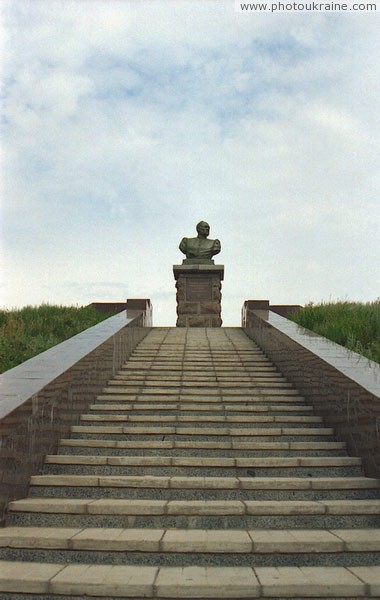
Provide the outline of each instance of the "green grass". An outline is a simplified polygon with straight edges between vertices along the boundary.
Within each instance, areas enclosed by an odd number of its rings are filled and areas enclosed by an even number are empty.
[[[18,310],[0,310],[0,373],[9,369],[40,353],[111,316],[110,314],[102,314],[90,307],[69,307],[44,304],[38,307],[28,306]]]
[[[380,363],[380,299],[372,303],[341,302],[316,304],[310,303],[290,318],[300,325],[368,358]]]

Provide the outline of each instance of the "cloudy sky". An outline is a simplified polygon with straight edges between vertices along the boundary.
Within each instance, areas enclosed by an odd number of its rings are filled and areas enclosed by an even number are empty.
[[[380,297],[380,159],[379,97],[380,93],[380,12],[343,13],[235,13],[234,0],[74,0],[2,0],[2,65],[3,97],[2,142],[1,269],[0,306],[8,308],[43,302],[80,305],[95,301],[121,301],[128,297],[151,297],[156,325],[175,325],[175,291],[172,267],[183,259],[177,245],[183,236],[195,236],[195,225],[200,219],[210,222],[211,236],[220,238],[223,249],[216,262],[224,264],[223,313],[224,325],[239,325],[241,305],[245,299],[270,299],[272,303],[302,303],[342,299],[372,301]]]

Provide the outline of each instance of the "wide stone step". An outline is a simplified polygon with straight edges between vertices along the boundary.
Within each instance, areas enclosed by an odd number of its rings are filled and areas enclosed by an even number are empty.
[[[299,395],[290,396],[276,395],[249,394],[242,397],[236,396],[227,396],[223,395],[217,396],[207,396],[203,394],[179,394],[175,395],[155,394],[131,394],[116,392],[112,388],[107,392],[97,396],[97,400],[103,402],[135,402],[148,403],[146,402],[168,403],[172,404],[173,402],[183,404],[192,403],[205,404],[210,405],[223,403],[240,405],[244,404],[248,406],[255,405],[269,406],[275,404],[282,403],[288,405],[304,405],[305,401],[304,397]]]
[[[137,356],[163,357],[165,359],[178,359],[178,357],[189,357],[195,360],[229,359],[230,357],[234,359],[243,358],[249,358],[258,356],[267,358],[265,354],[259,347],[253,348],[241,348],[230,346],[221,349],[218,345],[214,347],[202,348],[197,347],[191,348],[183,344],[179,344],[170,348],[166,346],[159,348],[151,348],[140,346],[136,347],[132,356],[128,360]]]
[[[363,598],[378,597],[380,593],[380,566],[332,567],[216,567],[212,566],[160,567],[138,565],[74,565],[1,561],[0,566],[0,591],[4,593],[22,593],[28,590],[29,598],[41,600],[41,594],[47,600],[60,595],[65,598],[74,598],[80,596],[105,597],[111,600],[118,598],[185,598],[189,599],[214,598],[304,598],[308,597],[323,598]]]
[[[264,477],[277,476],[306,476],[361,476],[361,459],[348,457],[287,457],[241,458],[213,457],[131,456],[65,455],[51,455],[46,457],[45,464],[45,473],[58,474],[84,474],[113,475],[127,472],[131,475],[140,474],[143,469],[145,475],[153,474],[174,476],[178,475],[203,476],[212,476],[220,474],[226,476],[243,475]]]
[[[179,354],[193,354],[196,356],[209,355],[210,353],[218,355],[243,354],[250,354],[259,353],[263,354],[263,350],[258,345],[253,342],[252,344],[242,344],[242,340],[240,340],[236,343],[231,343],[223,344],[221,340],[219,339],[216,344],[190,344],[188,338],[185,343],[183,341],[171,344],[163,343],[164,344],[154,345],[146,344],[144,341],[137,346],[135,350],[135,354],[142,353],[158,353],[161,351],[165,356],[173,354],[175,357]]]
[[[257,387],[291,388],[292,387],[286,379],[265,375],[257,377],[245,376],[236,376],[226,377],[214,376],[190,375],[186,377],[176,376],[171,376],[152,374],[148,374],[144,376],[129,375],[119,375],[109,380],[109,385],[131,386],[166,387],[190,387],[194,386],[204,389],[219,387],[223,389],[227,387],[240,388],[252,388],[253,390]]]
[[[131,498],[173,500],[233,500],[237,499],[250,500],[289,500],[362,499],[379,498],[380,480],[364,477],[214,477],[134,475],[103,476],[91,475],[40,475],[31,477],[30,496],[86,498]]]
[[[156,369],[123,369],[117,372],[115,376],[118,379],[165,379],[177,381],[190,380],[196,377],[197,380],[212,381],[236,380],[249,381],[259,379],[267,379],[270,381],[288,381],[281,372],[271,368],[264,371],[260,369],[243,370],[235,368],[230,370],[225,369],[215,372],[213,368],[206,369],[202,372],[182,369],[173,369],[172,371]]]
[[[129,466],[133,465],[138,466],[203,466],[207,467],[212,466],[223,468],[244,468],[248,467],[261,468],[274,467],[283,468],[299,466],[312,467],[323,467],[327,469],[331,467],[344,466],[361,466],[361,458],[355,457],[291,457],[235,458],[218,457],[214,458],[197,456],[199,457],[145,456],[128,456],[124,457],[104,456],[47,455],[45,459],[45,464],[61,464],[112,465]]]
[[[204,386],[193,383],[189,385],[172,386],[159,384],[156,387],[152,385],[143,386],[125,385],[121,386],[119,381],[115,380],[109,382],[107,387],[103,388],[103,393],[115,393],[138,394],[148,395],[152,394],[163,395],[185,395],[200,394],[208,396],[244,396],[248,398],[255,395],[260,396],[269,395],[274,396],[278,395],[283,396],[299,396],[298,391],[285,384],[279,385],[278,387],[261,384],[256,386],[249,384],[245,387],[241,386]]]
[[[10,504],[8,524],[16,526],[33,526],[38,525],[48,527],[54,526],[65,527],[138,527],[203,529],[208,528],[226,529],[267,528],[275,529],[318,528],[357,528],[380,527],[380,500],[343,500],[299,501],[217,500],[184,500],[126,499],[109,499],[92,500],[84,498],[40,498],[30,497]]]
[[[110,402],[103,404],[99,402],[91,405],[89,407],[93,414],[105,412],[110,413],[123,414],[129,412],[142,415],[157,414],[164,412],[164,414],[186,414],[199,413],[203,414],[207,413],[211,415],[226,414],[233,416],[241,414],[245,417],[247,413],[274,413],[287,414],[291,413],[300,416],[313,413],[313,407],[306,405],[291,405],[281,404],[277,405],[239,404],[222,404],[218,403],[212,404],[192,403],[159,403],[155,402],[149,403],[114,403]]]
[[[281,387],[288,388],[293,387],[284,379],[277,378],[266,376],[251,378],[253,377],[232,377],[226,378],[216,377],[190,376],[186,378],[178,377],[170,377],[153,375],[144,377],[142,376],[138,377],[129,375],[123,376],[118,375],[114,377],[109,383],[111,385],[130,386],[141,387],[139,386],[158,387],[187,387],[196,386],[202,388],[218,387],[223,388],[227,387],[240,388],[252,388],[253,390],[257,387],[273,387],[277,388]]]
[[[235,370],[227,373],[226,370],[219,374],[206,372],[205,373],[197,372],[196,377],[197,381],[214,383],[223,382],[235,383],[244,382],[269,382],[278,383],[287,382],[287,379],[278,372],[269,374],[263,373],[248,373],[244,372],[240,373]],[[171,372],[159,370],[154,371],[151,370],[127,372],[121,371],[114,376],[116,380],[125,381],[136,381],[140,382],[159,381],[173,381],[179,383],[183,381],[194,381],[194,372],[174,371]]]
[[[232,423],[236,426],[241,426],[250,423],[257,425],[264,423],[278,424],[288,423],[292,426],[299,424],[323,424],[323,417],[304,415],[270,415],[266,414],[256,415],[200,415],[196,413],[185,415],[180,414],[176,415],[161,414],[147,415],[140,415],[121,413],[123,414],[115,414],[114,412],[110,414],[99,414],[89,413],[81,415],[80,422],[105,423],[112,423],[116,424],[125,422],[132,423],[146,424],[150,423],[157,424],[166,424],[179,423],[183,424],[192,423],[209,423],[215,426],[227,423]]]
[[[131,389],[127,391],[123,388],[110,386],[103,389],[102,393],[97,397],[100,398],[104,395],[110,395],[123,396],[123,399],[130,402],[139,401],[156,401],[160,402],[168,400],[171,402],[182,402],[191,401],[211,403],[214,402],[231,403],[236,401],[241,403],[262,402],[268,402],[273,403],[284,402],[291,403],[292,401],[304,403],[304,398],[297,393],[296,390],[277,390],[273,389],[269,390],[262,389],[253,391],[245,392],[241,390],[230,390],[226,391],[215,389],[210,393],[206,393],[198,391],[194,388],[179,391],[167,389],[155,388],[148,388],[135,391]]]
[[[162,364],[158,365],[153,361],[146,363],[134,361],[123,366],[117,374],[126,375],[156,375],[160,376],[171,375],[194,377],[201,376],[227,376],[231,377],[240,376],[247,376],[260,378],[263,377],[272,377],[276,379],[283,376],[274,364],[260,363],[254,366],[234,365],[233,367],[224,365],[222,366],[210,364],[202,366],[186,365],[182,365],[182,363],[170,364]]]
[[[132,361],[117,372],[122,375],[127,375],[142,371],[147,375],[157,375],[160,377],[166,374],[175,373],[179,376],[186,375],[192,376],[194,381],[197,381],[197,376],[228,376],[232,378],[242,376],[248,376],[254,378],[270,377],[277,381],[278,375],[283,376],[273,364],[262,361],[248,364],[232,362],[220,363],[204,363],[203,365],[198,363],[188,363],[184,364],[180,361],[176,363],[167,363],[151,360],[153,361]]]
[[[264,356],[264,351],[256,345],[255,346],[247,345],[245,348],[240,345],[237,347],[230,345],[222,347],[219,344],[215,347],[211,349],[210,347],[191,347],[186,344],[168,346],[166,344],[158,346],[149,346],[144,344],[140,344],[136,348],[133,355],[148,354],[161,354],[164,356],[172,356],[176,357],[180,354],[185,355],[190,355],[195,357],[210,356],[238,356],[245,355],[249,356],[259,354]]]
[[[167,354],[166,352],[156,353],[142,353],[134,352],[132,356],[121,366],[121,370],[137,363],[145,363],[154,362],[158,365],[171,366],[175,367],[181,364],[186,368],[199,367],[209,368],[221,366],[225,366],[231,371],[231,365],[248,366],[254,367],[255,365],[272,367],[275,364],[262,353],[249,353],[241,354],[227,353],[223,354],[209,353],[207,354],[193,353],[194,354],[178,352],[177,354]]]
[[[265,364],[272,365],[272,361],[262,351],[256,352],[248,352],[230,351],[222,353],[218,352],[215,348],[207,352],[193,351],[191,352],[183,351],[183,347],[179,347],[176,351],[171,352],[165,349],[159,352],[155,351],[151,352],[139,352],[137,348],[130,357],[125,362],[122,368],[136,361],[150,362],[180,364],[194,363],[202,365],[206,367],[221,363],[227,363],[264,362]]]
[[[188,566],[190,558],[191,564],[204,565],[214,562],[227,565],[268,566],[268,553],[271,567],[287,564],[292,567],[295,553],[298,565],[307,564],[307,559],[313,558],[315,564],[336,565],[344,561],[347,566],[360,565],[364,552],[366,564],[376,564],[376,552],[380,552],[380,530],[376,529],[286,530],[261,530],[169,529],[111,528],[7,527],[0,530],[0,560],[12,559],[13,549],[23,550],[24,560],[42,561],[48,556],[50,561],[59,563],[92,561],[107,564],[130,564],[175,565]]]
[[[231,369],[231,365],[236,366],[241,368],[254,369],[258,367],[263,367],[267,368],[274,367],[273,363],[264,357],[259,357],[243,359],[221,358],[213,361],[211,358],[182,360],[181,356],[176,358],[152,357],[142,357],[132,356],[124,367],[125,369],[130,365],[138,366],[141,368],[148,368],[153,364],[157,367],[161,366],[165,368],[174,368],[180,366],[186,369],[222,369],[226,368]]]
[[[309,441],[312,437],[317,438],[321,441],[332,441],[333,429],[320,426],[315,428],[311,426],[307,427],[302,426],[294,427],[281,427],[281,422],[276,426],[268,427],[258,424],[254,427],[247,428],[243,426],[239,427],[224,427],[222,423],[217,427],[194,427],[190,424],[178,426],[141,426],[137,425],[119,426],[95,424],[89,425],[77,425],[71,427],[72,437],[77,438],[95,436],[101,439],[108,439],[112,436],[125,437],[131,441],[137,436],[141,439],[164,439],[178,438],[200,440],[211,437],[219,441],[224,441],[232,437],[238,438],[242,441],[253,440],[258,437],[266,441]]]
[[[99,455],[129,455],[133,454],[162,456],[167,454],[171,456],[222,456],[233,457],[238,456],[242,457],[249,456],[273,456],[273,452],[277,456],[294,456],[301,453],[306,456],[310,453],[314,456],[346,456],[346,446],[344,442],[261,442],[241,442],[230,440],[222,442],[214,441],[182,441],[171,440],[163,441],[159,440],[149,441],[126,441],[89,439],[61,439],[59,451],[61,455],[73,452],[79,454],[91,454],[95,452]]]
[[[251,340],[245,338],[246,344],[244,344],[244,333],[234,344],[230,340],[225,343],[218,337],[217,345],[208,343],[207,345],[201,344],[192,344],[190,339],[186,339],[186,345],[182,342],[173,343],[151,344],[150,341],[150,336],[142,341],[136,348],[136,352],[156,351],[162,349],[165,354],[172,352],[176,355],[181,348],[183,352],[206,353],[214,352],[218,354],[229,353],[250,353],[259,352],[263,353],[262,349],[254,342],[250,343]]]

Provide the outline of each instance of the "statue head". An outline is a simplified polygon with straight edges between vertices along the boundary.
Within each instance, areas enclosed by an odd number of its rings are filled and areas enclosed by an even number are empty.
[[[207,238],[210,232],[210,227],[208,223],[204,221],[200,221],[196,226],[197,234],[198,232],[198,237],[205,238]]]

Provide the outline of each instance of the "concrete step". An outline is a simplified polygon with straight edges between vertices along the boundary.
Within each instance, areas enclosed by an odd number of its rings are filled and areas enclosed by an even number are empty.
[[[283,396],[299,396],[298,392],[290,386],[283,384],[276,387],[274,385],[268,386],[262,384],[255,386],[249,383],[246,387],[242,386],[204,386],[194,383],[190,386],[184,385],[179,386],[159,385],[155,386],[151,385],[147,386],[121,385],[118,380],[108,382],[108,386],[103,389],[103,393],[115,393],[138,394],[151,395],[149,394],[166,395],[190,395],[194,394],[206,396],[245,396],[249,398],[252,395],[262,396],[266,395],[274,396],[278,395]]]
[[[145,343],[145,340],[136,347],[135,353],[148,352],[156,352],[161,350],[165,355],[169,355],[172,353],[177,356],[179,352],[186,353],[194,353],[195,355],[210,354],[210,352],[217,354],[228,354],[232,353],[239,354],[249,353],[250,354],[259,352],[263,354],[263,352],[261,348],[253,342],[252,346],[249,343],[241,346],[241,340],[238,345],[231,343],[221,345],[220,340],[218,340],[217,344],[212,344],[202,345],[204,344],[189,345],[188,339],[186,339],[186,343],[178,342],[171,344],[150,345]]]
[[[214,383],[223,382],[237,382],[258,382],[262,381],[267,382],[284,383],[288,380],[278,372],[268,374],[264,373],[255,373],[239,372],[235,371],[225,372],[217,374],[212,372],[202,373],[198,371],[196,376],[197,381]],[[150,369],[145,371],[134,371],[130,372],[120,371],[113,377],[118,380],[123,380],[144,382],[151,381],[159,381],[161,380],[179,382],[186,381],[190,382],[194,380],[194,372],[185,372],[182,370],[169,372],[160,370],[154,370]]]
[[[249,393],[241,397],[224,395],[214,396],[209,396],[202,394],[179,394],[175,395],[155,394],[130,394],[118,392],[111,388],[107,393],[102,393],[96,397],[98,401],[105,402],[138,402],[145,403],[149,402],[166,403],[164,402],[172,403],[191,404],[196,403],[209,405],[214,403],[218,404],[222,403],[242,405],[260,405],[264,406],[282,403],[288,405],[305,405],[305,398],[299,395],[287,396],[280,394],[272,395],[255,394]]]
[[[146,379],[142,378],[139,379],[119,376],[112,379],[108,382],[108,385],[130,388],[143,386],[149,388],[153,387],[182,388],[194,388],[207,392],[208,389],[220,388],[225,389],[234,388],[252,388],[254,389],[258,387],[269,388],[293,389],[292,384],[286,381],[267,377],[252,379],[243,379],[239,377],[233,378],[231,377],[223,381],[219,378],[214,380],[210,378],[208,379],[199,378],[183,379],[178,378],[174,380],[163,377],[158,377]]]
[[[94,436],[100,439],[107,439],[127,436],[129,442],[137,437],[141,439],[164,439],[168,440],[177,438],[185,440],[205,440],[211,437],[218,441],[228,441],[230,437],[245,441],[254,440],[259,437],[264,441],[308,441],[312,438],[322,441],[332,441],[333,429],[329,428],[308,426],[290,427],[281,427],[281,423],[270,427],[258,424],[254,427],[226,427],[222,424],[218,427],[210,427],[206,426],[200,427],[191,426],[191,424],[178,426],[144,426],[134,425],[120,426],[96,424],[71,426],[72,437],[89,439]]]
[[[158,386],[163,385],[168,385],[172,386],[179,385],[185,385],[189,387],[193,385],[205,387],[205,388],[217,386],[226,387],[230,386],[235,387],[244,387],[262,385],[265,387],[270,387],[270,385],[284,387],[294,387],[285,377],[274,377],[270,375],[250,376],[245,373],[242,375],[234,374],[228,377],[214,374],[206,376],[202,373],[192,374],[186,377],[181,372],[175,376],[169,376],[164,373],[159,374],[150,372],[143,376],[139,376],[128,374],[119,374],[112,377],[111,382],[121,385],[127,385],[136,381],[141,384],[145,385],[149,384]]]
[[[79,474],[116,475],[127,472],[131,475],[143,473],[147,475],[190,476],[244,476],[275,477],[303,476],[307,477],[330,476],[345,477],[361,475],[361,459],[348,457],[282,457],[246,458],[209,457],[199,456],[195,457],[149,456],[113,456],[81,455],[50,455],[46,457],[44,473],[52,474]]]
[[[175,366],[179,364],[186,366],[198,366],[207,368],[217,366],[227,366],[228,369],[231,369],[231,365],[247,365],[251,366],[260,365],[273,366],[273,362],[266,357],[263,353],[242,353],[240,354],[229,352],[223,354],[211,353],[185,353],[177,352],[177,354],[164,352],[154,353],[140,353],[136,351],[120,368],[124,368],[131,364],[138,362],[150,362],[154,361],[157,364],[171,365]]]
[[[32,600],[43,597],[47,600],[59,597],[65,598],[90,597],[96,598],[105,597],[109,600],[124,598],[184,598],[190,599],[211,598],[301,598],[311,597],[318,598],[371,598],[380,596],[380,566],[332,567],[242,567],[238,566],[226,567],[207,566],[203,567],[190,565],[185,567],[160,567],[140,565],[95,565],[88,564],[76,565],[1,561],[0,566],[0,592],[9,593],[23,594],[28,589],[28,597]]]
[[[182,441],[171,440],[163,441],[159,440],[149,441],[124,441],[91,439],[87,440],[70,438],[61,440],[59,451],[61,455],[73,452],[77,454],[119,455],[127,455],[136,454],[145,455],[196,456],[202,455],[207,456],[245,457],[252,456],[258,457],[263,456],[295,456],[301,452],[304,456],[311,454],[315,456],[346,456],[346,446],[344,442],[264,442],[260,441],[248,442],[241,442],[230,440],[222,442],[214,441]]]
[[[134,361],[153,361],[177,364],[180,363],[195,363],[200,364],[206,367],[216,365],[221,362],[224,363],[261,362],[269,365],[273,365],[272,361],[262,351],[256,352],[242,352],[231,350],[224,352],[218,352],[215,348],[208,352],[194,351],[191,352],[183,351],[183,347],[179,347],[171,352],[167,350],[147,352],[139,352],[137,348],[130,357],[125,362],[122,368]]]
[[[355,457],[293,457],[235,458],[218,457],[214,458],[201,456],[195,457],[150,456],[129,456],[121,457],[92,455],[94,456],[66,455],[47,455],[45,458],[45,464],[61,464],[112,465],[129,466],[133,465],[138,466],[203,466],[207,467],[212,466],[223,468],[244,468],[248,467],[259,468],[275,467],[284,469],[290,467],[300,466],[311,467],[323,467],[327,469],[331,467],[344,466],[361,466],[361,458]]]
[[[141,368],[148,368],[154,363],[156,367],[161,366],[168,368],[174,368],[180,366],[186,369],[196,369],[200,370],[207,369],[224,368],[231,369],[231,366],[236,366],[241,368],[254,369],[257,367],[262,367],[269,368],[274,367],[273,363],[264,357],[259,357],[242,359],[222,358],[214,360],[210,358],[198,359],[190,359],[182,360],[181,356],[172,358],[158,357],[145,357],[131,356],[128,362],[124,366],[124,368],[130,365],[138,366]]]
[[[107,564],[139,564],[188,566],[190,560],[191,565],[206,566],[212,564],[231,566],[231,554],[235,555],[236,565],[264,566],[269,553],[272,566],[292,565],[295,557],[298,565],[306,565],[312,557],[315,565],[340,566],[344,560],[347,566],[362,565],[364,552],[366,565],[376,563],[376,552],[380,552],[380,529],[341,529],[257,530],[173,529],[109,528],[7,527],[0,530],[0,560],[12,560],[12,549],[23,550],[24,560],[41,562],[47,558],[52,562],[63,563],[101,562]]]
[[[178,359],[178,357],[189,357],[195,360],[204,360],[202,359],[214,360],[232,357],[236,360],[242,357],[256,357],[254,356],[267,357],[259,347],[253,348],[238,348],[230,346],[223,348],[218,347],[210,348],[190,348],[183,344],[179,344],[172,347],[152,348],[140,346],[137,346],[131,358],[138,356],[143,356],[162,357],[166,359]]]
[[[125,369],[132,365],[141,364],[145,365],[149,363],[154,362],[157,367],[162,365],[166,368],[172,367],[175,368],[180,364],[185,369],[192,369],[194,368],[207,370],[217,368],[224,368],[230,372],[233,366],[244,367],[252,369],[263,366],[268,368],[275,367],[274,363],[266,358],[263,354],[239,356],[229,355],[219,356],[211,355],[205,356],[177,355],[166,356],[165,354],[150,355],[146,354],[133,354],[126,363],[122,365],[120,370]]]
[[[120,499],[109,498],[97,500],[82,498],[52,498],[30,497],[10,504],[8,524],[15,526],[74,527],[117,527],[205,529],[225,529],[268,528],[272,529],[351,528],[380,527],[380,499],[363,500],[283,501],[233,500],[194,500]]]
[[[217,426],[221,424],[232,423],[236,426],[243,426],[250,422],[256,426],[264,423],[279,424],[289,423],[290,427],[299,424],[319,424],[323,425],[323,421],[322,417],[311,415],[270,415],[266,414],[256,415],[201,415],[194,413],[187,415],[180,414],[176,415],[163,414],[144,415],[127,414],[124,412],[117,414],[114,412],[107,414],[103,412],[102,414],[87,413],[81,415],[80,421],[97,424],[100,423],[113,423],[116,425],[120,423],[156,424],[158,425],[165,424],[180,423],[184,425],[196,423],[198,424],[205,423]]]
[[[222,414],[237,415],[241,414],[245,417],[247,413],[266,413],[287,414],[291,413],[300,416],[307,414],[313,415],[313,407],[306,405],[281,404],[277,405],[241,404],[226,404],[216,403],[212,404],[192,403],[159,403],[155,402],[149,403],[113,403],[111,400],[106,403],[96,403],[89,406],[90,414],[95,414],[105,412],[110,413],[123,414],[129,412],[140,415],[159,414],[188,414],[197,413],[215,415]]]
[[[379,498],[380,480],[364,477],[225,477],[130,475],[99,476],[95,475],[38,475],[31,478],[30,496],[86,498],[131,498],[173,500],[233,500],[237,499],[250,500],[289,500],[362,499]]]
[[[128,376],[141,375],[158,376],[175,375],[183,377],[212,376],[218,377],[223,376],[247,376],[255,378],[264,378],[268,377],[276,379],[283,377],[275,365],[269,364],[263,362],[253,366],[235,365],[233,367],[224,365],[222,366],[209,364],[204,366],[184,365],[182,363],[170,364],[156,364],[153,360],[148,363],[135,361],[125,364],[117,374]]]
[[[176,392],[174,390],[162,391],[158,387],[155,392],[144,390],[138,392],[126,391],[122,388],[112,386],[104,389],[97,399],[102,399],[108,397],[109,400],[115,401],[115,397],[127,402],[159,402],[176,402],[229,403],[263,404],[267,403],[270,404],[285,403],[289,404],[296,403],[305,403],[304,398],[292,390],[279,391],[277,394],[275,390],[267,390],[251,391],[248,393],[241,393],[237,389],[235,394],[225,393],[219,390],[209,394],[189,392],[188,390]]]
[[[201,345],[189,345],[188,340],[186,340],[186,344],[182,343],[153,345],[142,342],[136,348],[134,354],[136,355],[142,353],[161,353],[165,356],[184,354],[194,354],[195,356],[210,355],[230,355],[231,353],[235,355],[254,354],[260,353],[260,354],[264,355],[263,350],[257,345],[253,343],[242,346],[240,342],[238,346],[232,344],[222,345],[218,344],[213,346],[209,345],[205,346]]]

